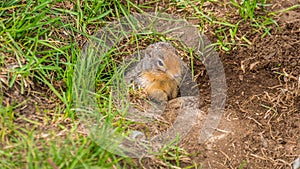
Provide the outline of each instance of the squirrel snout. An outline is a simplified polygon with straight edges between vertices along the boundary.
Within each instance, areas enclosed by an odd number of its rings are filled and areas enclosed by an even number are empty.
[[[172,77],[178,84],[180,83],[182,79],[181,74],[173,74]]]

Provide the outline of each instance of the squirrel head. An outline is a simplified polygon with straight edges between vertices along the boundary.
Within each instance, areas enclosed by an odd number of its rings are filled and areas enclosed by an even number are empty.
[[[156,71],[161,71],[166,73],[170,78],[174,79],[179,85],[182,79],[181,64],[181,62],[179,57],[174,47],[173,48],[170,44],[163,42],[159,42],[161,43],[156,43],[154,47],[151,52],[152,62],[152,69]]]

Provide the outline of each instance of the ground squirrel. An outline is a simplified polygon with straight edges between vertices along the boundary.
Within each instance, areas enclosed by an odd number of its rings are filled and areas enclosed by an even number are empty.
[[[182,79],[181,61],[177,53],[175,48],[170,44],[166,42],[159,42],[154,44],[150,45],[141,53],[142,57],[141,61],[137,64],[133,70],[131,70],[125,74],[125,80],[128,81],[133,82],[142,87],[144,91],[148,94],[150,100],[157,102],[164,102],[174,98],[178,95],[178,89]]]

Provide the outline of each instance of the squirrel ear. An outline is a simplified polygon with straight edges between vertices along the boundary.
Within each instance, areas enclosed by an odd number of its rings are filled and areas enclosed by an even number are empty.
[[[145,55],[149,57],[150,58],[152,58],[154,55],[154,50],[155,52],[153,45],[148,46],[145,50]]]
[[[152,57],[152,53],[151,50],[147,49],[144,51],[144,56],[148,58],[151,58]]]

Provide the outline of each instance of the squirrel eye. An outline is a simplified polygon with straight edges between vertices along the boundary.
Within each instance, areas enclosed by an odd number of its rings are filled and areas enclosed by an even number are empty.
[[[160,60],[158,60],[158,65],[160,66],[164,66],[163,62]]]

